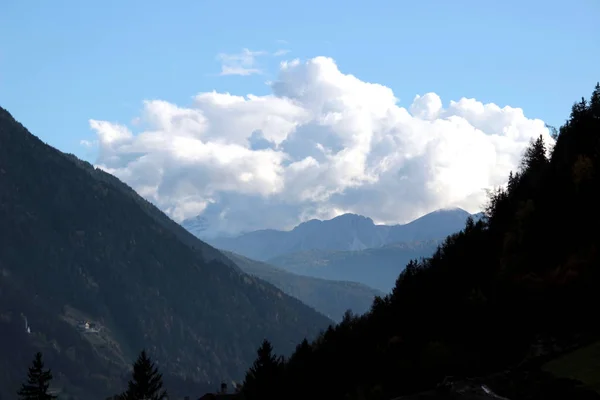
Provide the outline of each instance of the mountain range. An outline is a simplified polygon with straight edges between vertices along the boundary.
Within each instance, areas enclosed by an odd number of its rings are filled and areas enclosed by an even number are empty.
[[[47,145],[31,134],[5,110],[0,108],[0,273],[0,398],[13,398],[27,371],[27,364],[36,351],[42,351],[64,399],[103,399],[124,389],[130,364],[144,347],[155,360],[173,397],[201,393],[222,382],[241,379],[254,358],[256,347],[268,336],[278,351],[289,354],[304,337],[313,337],[330,324],[331,320],[267,282],[246,273],[220,252],[196,238],[116,178],[71,155],[65,154]]]
[[[214,247],[240,254],[255,260],[264,261],[288,254],[310,250],[322,250],[355,251],[380,247],[391,243],[420,241],[436,239],[441,239],[463,228],[466,220],[471,214],[459,208],[437,210],[425,215],[409,223],[401,225],[376,225],[371,218],[353,214],[344,214],[329,220],[322,221],[314,219],[302,223],[289,231],[269,229],[254,231],[232,237],[218,237],[206,240]],[[183,221],[181,225],[194,234],[201,236],[202,230],[198,230],[198,218]],[[481,218],[481,214],[474,214],[475,219]]]
[[[289,231],[284,231],[268,229],[250,232],[233,237],[220,237],[207,240],[217,248],[243,256],[247,259],[263,261],[269,265],[294,274],[340,282],[352,282],[361,283],[382,292],[389,292],[398,276],[410,260],[430,256],[445,237],[464,228],[466,220],[470,217],[475,221],[481,219],[483,214],[471,214],[459,208],[451,208],[434,211],[404,225],[376,225],[372,219],[354,214],[344,214],[330,220],[312,220],[302,223]],[[182,226],[195,235],[202,235],[205,225],[204,219],[200,216],[183,222]],[[313,298],[309,304],[314,305],[318,311],[323,311],[322,304],[328,304],[328,300],[321,301]],[[342,283],[344,293],[354,288]],[[359,290],[363,294],[353,293],[353,297],[357,298],[364,294],[364,290]],[[290,288],[290,285],[280,285],[280,288]],[[280,274],[280,283],[286,280]],[[364,308],[354,309],[355,313]]]

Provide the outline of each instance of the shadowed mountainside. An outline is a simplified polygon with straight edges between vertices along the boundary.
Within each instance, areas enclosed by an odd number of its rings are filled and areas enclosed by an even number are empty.
[[[312,342],[304,341],[290,358],[279,364],[267,363],[248,372],[244,390],[247,400],[277,398],[277,391],[285,390],[289,400],[310,398],[317,391],[321,399],[382,400],[411,395],[405,399],[490,398],[478,380],[498,395],[514,400],[597,400],[600,395],[593,390],[599,382],[590,370],[597,364],[596,346],[600,333],[596,318],[600,295],[600,233],[597,228],[600,212],[600,86],[596,85],[591,97],[574,104],[569,118],[561,128],[551,151],[542,134],[526,148],[517,171],[508,176],[507,187],[491,191],[483,220],[468,219],[461,231],[446,238],[430,258],[410,262],[397,279],[391,294],[374,300],[370,313],[355,317],[347,314],[343,321],[325,332]],[[432,391],[444,378],[453,375],[457,383],[472,393],[459,393],[451,388]]]
[[[330,320],[266,282],[244,273],[220,253],[191,235],[117,179],[45,144],[31,134],[6,111],[0,107],[0,276],[0,396],[10,398],[18,387],[31,356],[37,350],[41,350],[64,394],[75,398],[98,399],[121,391],[131,362],[141,348],[146,348],[157,362],[173,395],[199,393],[223,380],[240,379],[254,357],[256,346],[268,335],[280,351],[289,353],[304,335],[313,336],[329,324]],[[83,326],[84,320],[92,323],[92,331]]]
[[[375,296],[384,295],[380,291],[359,283],[353,282],[329,280],[294,274],[263,262],[252,260],[234,253],[223,251],[224,255],[228,257],[245,272],[271,283],[289,295],[296,298],[337,322],[341,321],[345,312],[349,309],[356,314],[362,314],[369,310]]]

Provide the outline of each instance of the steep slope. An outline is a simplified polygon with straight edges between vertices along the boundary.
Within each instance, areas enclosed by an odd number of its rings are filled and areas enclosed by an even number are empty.
[[[303,399],[318,391],[320,398],[345,399],[389,399],[434,388],[445,377],[479,377],[495,393],[513,400],[524,399],[600,399],[599,394],[578,388],[578,382],[554,378],[541,370],[541,366],[562,376],[567,364],[572,363],[572,373],[590,386],[598,382],[587,370],[594,362],[593,348],[581,347],[598,341],[597,306],[600,302],[600,206],[600,85],[597,85],[589,101],[583,100],[573,105],[569,120],[562,127],[548,158],[548,138],[541,134],[525,151],[518,170],[507,177],[507,187],[491,192],[485,218],[477,222],[468,220],[462,231],[447,238],[430,258],[408,264],[398,279],[391,294],[375,300],[371,312],[357,318],[347,317],[312,343],[304,342],[280,369],[255,371],[255,376],[277,376],[291,399]],[[255,381],[246,388],[246,399],[271,398],[272,388]],[[452,387],[429,393],[436,399],[453,398]],[[584,350],[548,364],[566,350],[575,348]]]
[[[356,314],[363,314],[369,310],[375,296],[384,295],[380,291],[359,283],[345,281],[327,280],[294,274],[266,263],[253,260],[230,252],[222,252],[233,261],[245,272],[271,283],[289,295],[296,298],[337,322],[341,321],[345,312],[349,309]]]
[[[269,229],[250,232],[236,237],[219,237],[206,240],[216,248],[234,252],[256,260],[265,261],[282,255],[311,250],[322,250],[355,251],[379,247],[392,243],[441,239],[461,229],[470,214],[463,210],[457,209],[440,210],[426,215],[408,224],[391,226],[383,225],[375,225],[371,219],[363,216],[352,214],[344,214],[327,221],[313,220],[302,223],[290,231],[282,231]],[[197,218],[183,221],[182,225],[191,232],[201,236],[202,231],[197,229]]]
[[[144,346],[157,361],[173,394],[193,394],[224,379],[240,379],[253,358],[258,344],[268,335],[280,351],[289,353],[304,335],[312,336],[328,325],[330,320],[266,282],[245,274],[216,250],[195,238],[115,178],[44,144],[13,119],[8,112],[0,108],[0,260],[0,396],[11,398],[23,377],[32,354],[37,349],[43,350],[48,365],[52,366],[58,387],[75,398],[97,399],[121,391],[128,365]],[[83,321],[92,321],[92,329],[84,328]]]
[[[442,239],[450,234],[455,233],[464,227],[465,222],[470,215],[468,212],[459,208],[451,208],[434,211],[404,225],[397,225],[390,228],[387,239],[387,243],[402,242],[418,241],[436,239]]]
[[[314,250],[288,254],[268,260],[269,263],[292,273],[331,280],[344,280],[361,283],[387,293],[391,290],[397,277],[410,260],[431,256],[441,241],[430,240],[421,242],[398,243],[389,244],[378,248],[372,248],[359,251],[344,251]]]

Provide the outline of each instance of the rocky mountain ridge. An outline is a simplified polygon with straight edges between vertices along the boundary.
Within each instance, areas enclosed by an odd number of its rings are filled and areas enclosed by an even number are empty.
[[[462,229],[466,220],[471,214],[459,208],[437,210],[425,215],[409,223],[401,225],[376,225],[371,218],[353,214],[344,214],[329,220],[311,220],[300,224],[289,231],[284,231],[268,229],[249,232],[235,237],[218,237],[206,240],[212,245],[217,248],[234,252],[259,261],[265,261],[282,255],[311,250],[326,250],[355,251],[380,247],[391,243],[441,239]],[[195,235],[201,236],[201,232],[197,228],[196,219],[182,221],[182,226]],[[481,214],[474,214],[475,219],[481,218]]]

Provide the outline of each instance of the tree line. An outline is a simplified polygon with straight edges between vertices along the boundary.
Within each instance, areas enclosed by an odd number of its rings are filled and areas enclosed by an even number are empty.
[[[274,355],[268,341],[261,344],[256,361],[245,377],[244,390],[247,399],[300,399],[314,397],[336,399],[387,399],[432,388],[446,376],[480,376],[520,365],[526,361],[532,345],[550,338],[564,347],[586,337],[600,337],[600,331],[595,321],[595,306],[600,303],[600,199],[600,86],[596,85],[590,100],[583,98],[573,105],[569,118],[558,131],[551,129],[552,143],[547,143],[542,136],[530,143],[517,170],[510,173],[507,186],[490,191],[483,219],[476,221],[469,217],[463,230],[446,238],[431,257],[411,261],[399,276],[391,293],[375,299],[369,312],[358,317],[348,312],[341,323],[331,326],[312,342],[303,341],[288,359]]]
[[[166,400],[168,397],[167,392],[163,387],[162,375],[147,354],[144,349],[139,355],[133,366],[132,376],[128,383],[127,388],[123,393],[113,396],[110,400]],[[42,353],[37,351],[31,366],[28,370],[27,379],[21,386],[17,393],[19,400],[52,400],[57,398],[50,388],[53,377],[51,369],[45,369]]]
[[[446,238],[431,257],[410,261],[398,278],[390,294],[375,298],[369,312],[359,316],[347,312],[340,324],[331,326],[311,342],[303,340],[289,357],[278,356],[267,339],[260,345],[255,362],[246,373],[242,393],[249,400],[324,398],[355,400],[385,400],[433,387],[446,376],[480,376],[520,365],[527,360],[531,345],[550,337],[558,343],[572,343],[583,337],[600,337],[600,326],[595,322],[596,305],[600,304],[600,230],[596,228],[600,217],[600,106],[600,85],[596,85],[591,97],[574,104],[568,119],[558,131],[552,146],[540,136],[525,151],[519,168],[508,176],[507,185],[490,192],[484,218],[476,221],[469,217],[463,230]],[[162,387],[162,376],[143,351],[135,364],[127,389],[117,399],[166,399],[166,393]],[[48,391],[51,373],[45,370],[39,353],[19,393],[20,399],[53,399]]]

